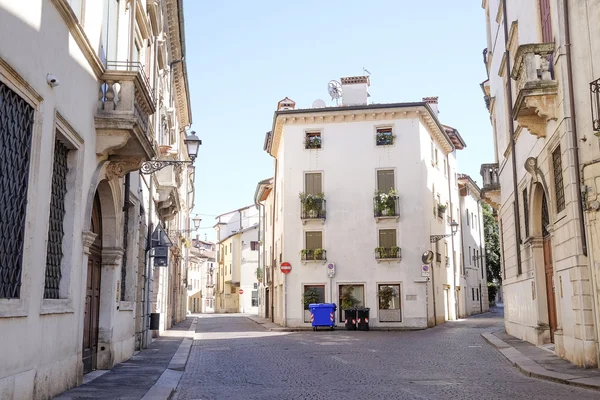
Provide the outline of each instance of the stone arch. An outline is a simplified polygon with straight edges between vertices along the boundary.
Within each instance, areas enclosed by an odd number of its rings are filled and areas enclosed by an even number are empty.
[[[552,226],[550,215],[543,215],[542,210],[546,211],[547,213],[550,208],[548,191],[543,182],[532,183],[530,191],[531,195],[529,200],[529,204],[530,228],[532,237],[542,238],[548,230],[548,226]],[[545,201],[545,207],[543,205]]]

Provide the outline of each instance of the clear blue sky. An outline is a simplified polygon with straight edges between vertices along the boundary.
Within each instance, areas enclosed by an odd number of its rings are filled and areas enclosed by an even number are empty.
[[[273,175],[273,159],[262,150],[265,132],[271,129],[273,113],[279,100],[287,96],[296,101],[298,107],[309,107],[318,97],[330,104],[327,88],[328,81],[346,76],[363,75],[363,67],[371,72],[370,101],[380,103],[419,101],[426,96],[439,96],[440,122],[458,128],[468,147],[458,153],[459,172],[467,173],[480,184],[479,168],[482,163],[493,162],[492,130],[479,84],[486,79],[482,50],[486,47],[484,14],[479,1],[333,0],[274,1],[270,0],[242,1],[210,1],[184,0],[187,58],[194,129],[203,141],[196,163],[196,203],[194,213],[203,214],[202,228],[213,227],[214,216],[252,203],[257,182]],[[213,229],[200,229],[201,237],[215,238]]]

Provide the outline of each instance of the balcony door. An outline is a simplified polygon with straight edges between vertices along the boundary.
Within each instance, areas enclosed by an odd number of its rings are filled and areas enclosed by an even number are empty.
[[[323,193],[322,184],[322,173],[305,173],[305,194],[317,195]]]

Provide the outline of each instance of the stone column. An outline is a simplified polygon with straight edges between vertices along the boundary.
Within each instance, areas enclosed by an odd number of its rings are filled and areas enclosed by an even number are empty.
[[[113,331],[115,324],[115,320],[120,294],[120,280],[121,268],[124,250],[121,248],[103,248],[102,253],[102,264],[100,294],[100,305],[99,328],[97,369],[109,369],[113,367],[115,362],[114,357]]]

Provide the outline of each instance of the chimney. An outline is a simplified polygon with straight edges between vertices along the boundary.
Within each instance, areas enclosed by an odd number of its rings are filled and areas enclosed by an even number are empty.
[[[282,100],[278,102],[277,111],[284,110],[291,110],[295,109],[295,102],[287,97]]]
[[[368,76],[358,76],[354,77],[345,77],[341,78],[342,90],[342,106],[363,105],[367,105],[369,96],[368,89],[370,85],[370,81]]]
[[[438,104],[438,96],[434,96],[430,97],[425,97],[421,100],[424,102],[428,104],[435,114],[436,116],[439,115]]]

